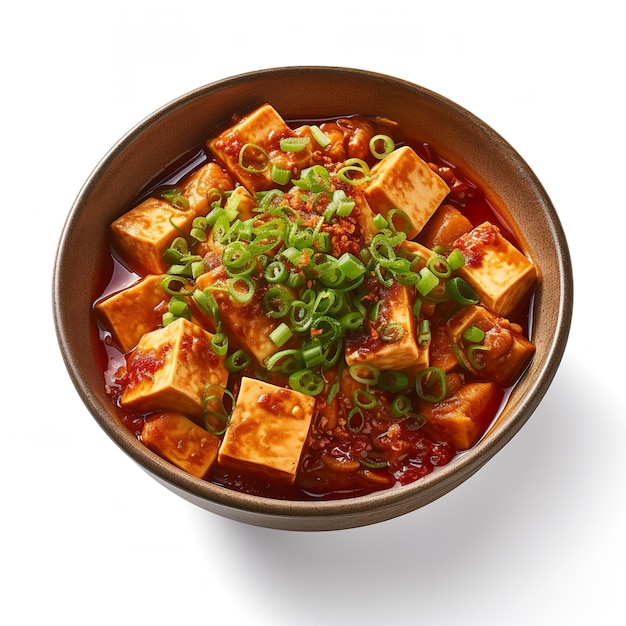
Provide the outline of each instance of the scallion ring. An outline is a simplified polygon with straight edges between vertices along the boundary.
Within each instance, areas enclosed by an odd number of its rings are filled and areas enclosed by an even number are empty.
[[[246,171],[252,173],[263,173],[269,166],[269,158],[266,152],[261,147],[256,144],[250,143],[245,143],[239,152],[238,161],[239,166]]]
[[[395,148],[395,144],[392,138],[385,134],[377,134],[370,139],[369,148],[372,155],[377,159],[382,159],[390,154]],[[379,149],[378,145],[381,145],[381,149]]]
[[[447,379],[445,371],[437,367],[428,367],[421,370],[417,375],[415,385],[417,394],[419,398],[430,403],[434,404],[443,400],[447,395]],[[437,396],[429,392],[432,390],[438,391]]]

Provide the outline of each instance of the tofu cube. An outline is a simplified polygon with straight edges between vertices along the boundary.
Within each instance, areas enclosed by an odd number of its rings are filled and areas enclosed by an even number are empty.
[[[426,224],[419,234],[419,241],[427,247],[432,249],[436,246],[442,246],[447,249],[457,238],[471,230],[473,226],[469,219],[465,216],[456,208],[449,204],[443,204],[436,211]]]
[[[407,233],[409,238],[414,238],[420,231],[449,193],[450,189],[443,179],[407,145],[396,149],[373,166],[371,170],[372,179],[362,186],[367,200],[373,211],[386,216],[390,210],[396,208],[404,211],[411,223]]]
[[[213,161],[202,166],[186,178],[180,188],[181,195],[187,198],[190,210],[196,215],[206,215],[210,210],[208,193],[212,190],[215,189],[221,192],[229,191],[234,189],[235,185],[232,177]]]
[[[141,434],[141,441],[151,450],[174,465],[199,478],[204,478],[213,466],[217,458],[220,439],[180,413],[173,411],[163,411],[149,416],[145,421]]]
[[[494,382],[477,382],[464,385],[448,398],[436,404],[421,403],[419,409],[420,414],[426,419],[428,423],[459,451],[468,449],[474,445],[485,431],[489,424],[489,420],[492,414],[491,408],[496,408],[502,397],[502,392]]]
[[[469,370],[483,378],[493,381],[505,387],[513,384],[527,365],[535,352],[535,347],[523,334],[519,326],[481,306],[469,306],[453,317],[449,324],[449,331],[452,342],[461,349],[466,366]],[[463,333],[472,326],[476,326],[486,334],[480,344],[486,348],[474,351],[474,360],[479,366],[478,370],[467,357],[471,345],[463,337]]]
[[[251,192],[276,187],[272,180],[272,165],[288,170],[301,169],[309,165],[311,160],[311,149],[310,145],[297,152],[285,152],[280,149],[280,139],[297,136],[270,104],[264,104],[243,118],[233,126],[207,142],[207,148],[227,169],[231,175]],[[240,153],[244,146],[250,146],[244,152],[242,159],[244,167],[240,166]]]
[[[243,377],[232,416],[218,455],[218,465],[238,471],[261,473],[271,479],[290,484],[294,482],[303,448],[307,438],[315,407],[314,397],[293,390],[280,387],[259,380]]]
[[[483,304],[489,309],[503,316],[509,315],[536,283],[537,277],[535,266],[512,244],[502,235],[498,227],[488,222],[484,222],[456,240],[453,245],[461,251],[465,258],[465,264],[458,270],[458,274],[462,277],[473,287]]]
[[[383,290],[378,294],[380,301],[379,313],[377,322],[365,325],[345,340],[345,358],[348,365],[367,363],[381,370],[398,370],[415,367],[421,368],[428,366],[428,348],[420,348],[417,341],[415,317],[413,313],[414,296],[409,287],[395,283],[392,287]],[[398,330],[390,340],[384,338],[389,329],[391,324]]]
[[[180,317],[165,327],[145,334],[127,359],[127,383],[121,397],[121,405],[136,412],[145,413],[160,410],[175,410],[198,420],[202,415],[204,393],[207,385],[227,386],[228,374],[223,362],[225,357],[216,355],[211,348],[212,335],[201,327]]]
[[[119,253],[126,264],[133,270],[142,275],[149,274],[164,274],[168,267],[163,260],[164,253],[176,236],[180,235],[179,229],[188,230],[195,215],[192,210],[180,210],[165,200],[156,198],[149,198],[124,214],[112,223],[110,230],[114,247]]]
[[[114,344],[124,353],[130,351],[138,342],[144,334],[159,328],[162,322],[162,315],[166,310],[169,297],[161,286],[163,275],[149,275],[132,285],[97,302],[95,306],[96,315],[106,330],[110,332]]]
[[[228,292],[216,290],[212,292],[219,307],[221,320],[225,331],[233,343],[240,348],[248,350],[256,359],[259,365],[264,366],[265,360],[279,350],[268,335],[281,323],[264,314],[262,300],[262,289],[257,288],[251,302],[244,304],[238,303],[233,300]],[[228,277],[223,266],[220,266],[202,275],[196,280],[196,286],[202,290],[208,287],[227,287]]]

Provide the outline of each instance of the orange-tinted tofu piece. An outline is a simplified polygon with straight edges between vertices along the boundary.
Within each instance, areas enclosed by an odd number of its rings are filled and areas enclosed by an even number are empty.
[[[449,332],[453,343],[457,345],[465,356],[464,360],[467,368],[474,373],[485,379],[491,380],[505,387],[513,384],[527,365],[535,352],[535,347],[523,334],[519,326],[481,306],[468,306],[450,321]],[[485,333],[484,338],[480,343],[487,350],[479,349],[473,351],[473,359],[479,368],[475,367],[467,357],[468,351],[472,350],[471,344],[463,338],[463,334],[470,326],[475,326]]]
[[[473,446],[485,431],[488,425],[488,420],[492,414],[492,408],[497,408],[497,404],[502,396],[502,392],[494,382],[478,382],[464,385],[448,398],[436,404],[421,403],[419,413],[458,450],[466,450]]]
[[[407,215],[409,222],[407,232],[408,238],[414,238],[420,231],[449,193],[450,189],[442,178],[407,145],[394,150],[371,168],[371,180],[362,185],[367,201],[374,212],[387,216],[389,211],[394,208],[401,209]]]
[[[175,411],[162,411],[149,416],[145,421],[141,434],[141,440],[149,449],[178,467],[199,478],[204,478],[216,461],[219,447],[219,437],[210,433],[185,416]]]
[[[458,274],[462,277],[474,288],[482,303],[489,309],[505,317],[515,308],[536,283],[537,275],[535,267],[529,259],[525,256],[502,235],[498,227],[488,222],[484,222],[456,240],[453,245],[463,253],[465,264],[458,270]]]
[[[180,193],[189,201],[189,208],[193,211],[195,215],[206,215],[210,210],[208,193],[215,189],[221,192],[233,190],[235,185],[232,177],[214,162],[210,162],[201,167],[186,178],[180,188]]]
[[[180,235],[180,230],[188,231],[195,214],[191,209],[184,210],[178,208],[165,200],[157,198],[149,198],[124,214],[112,223],[110,230],[113,244],[124,262],[134,271],[142,275],[149,274],[162,274],[166,272],[167,266],[163,259],[163,254],[175,238]]]
[[[315,398],[307,394],[276,386],[259,380],[243,377],[230,422],[219,451],[218,460],[219,465],[235,470],[252,471],[286,483],[293,483],[310,426],[315,406]]]
[[[230,174],[251,192],[268,189],[276,186],[272,179],[272,166],[291,171],[302,169],[310,164],[311,156],[311,147],[307,146],[302,150],[295,152],[287,152],[280,149],[280,139],[297,136],[270,104],[264,104],[241,119],[234,125],[207,142],[207,149],[226,167]]]
[[[127,382],[121,398],[122,406],[137,412],[144,413],[160,410],[175,410],[197,419],[202,415],[205,390],[208,384],[223,388],[227,385],[228,373],[223,362],[225,357],[216,355],[211,346],[212,335],[201,327],[180,317],[165,327],[145,334],[127,358]]]
[[[432,249],[436,246],[442,246],[447,249],[458,237],[472,230],[472,224],[467,217],[462,214],[458,209],[449,204],[442,204],[436,211],[426,224],[420,233],[418,238],[420,242],[428,248]]]
[[[158,328],[162,322],[162,316],[166,309],[169,297],[161,286],[163,275],[149,275],[123,290],[112,295],[96,303],[95,308],[96,314],[106,330],[110,332],[114,343],[124,354],[132,349],[144,334]]]

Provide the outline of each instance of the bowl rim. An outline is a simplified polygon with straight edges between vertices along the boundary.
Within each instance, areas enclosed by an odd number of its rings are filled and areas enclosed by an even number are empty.
[[[410,500],[417,501],[418,507],[433,501],[465,481],[502,449],[527,421],[544,396],[556,373],[567,343],[572,318],[573,282],[568,244],[558,215],[543,186],[529,166],[507,141],[484,122],[459,104],[429,89],[403,79],[372,71],[346,67],[312,66],[284,66],[243,73],[217,80],[188,91],[153,111],[121,137],[99,161],[80,189],[69,211],[58,242],[53,271],[52,297],[55,331],[66,369],[85,406],[110,438],[145,470],[158,480],[192,501],[210,501],[228,517],[237,517],[239,510],[248,513],[243,517],[258,516],[284,519],[319,518],[342,516],[351,519],[365,512],[380,509],[382,513],[374,521],[393,517]],[[96,182],[122,152],[159,119],[209,94],[243,84],[256,78],[279,74],[286,78],[298,73],[321,75],[339,73],[352,78],[394,83],[435,102],[439,102],[469,120],[495,141],[513,162],[526,173],[541,198],[551,230],[550,235],[557,245],[561,294],[559,301],[557,332],[550,340],[550,346],[541,368],[516,412],[516,419],[454,458],[451,462],[413,483],[365,495],[335,500],[281,500],[244,494],[194,477],[154,454],[132,436],[126,436],[119,424],[115,424],[82,377],[80,369],[73,357],[67,326],[60,297],[63,259],[71,230]]]

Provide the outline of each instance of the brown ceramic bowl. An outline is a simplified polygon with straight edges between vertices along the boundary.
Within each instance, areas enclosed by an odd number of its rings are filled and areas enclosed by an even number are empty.
[[[108,436],[157,481],[194,504],[229,518],[266,527],[299,530],[330,530],[361,526],[396,517],[426,505],[461,484],[501,450],[530,417],[551,384],[565,348],[571,320],[573,291],[568,246],[557,215],[544,189],[524,160],[502,137],[462,107],[426,89],[392,77],[359,70],[328,67],[289,67],[266,70],[228,78],[192,91],[153,113],[121,139],[98,165],[81,190],[69,214],[59,244],[54,271],[53,304],[58,340],[69,374],[84,403]],[[286,119],[322,118],[354,113],[391,118],[493,189],[493,200],[505,204],[527,250],[543,274],[534,305],[531,336],[536,346],[536,357],[511,395],[496,423],[475,447],[428,476],[408,486],[341,501],[305,502],[283,501],[243,495],[193,477],[147,450],[120,422],[104,390],[103,377],[94,354],[95,329],[91,306],[102,284],[99,270],[107,253],[106,227],[132,204],[146,184],[175,159],[202,144],[208,132],[228,120],[233,112],[244,112],[263,102],[271,102]]]

